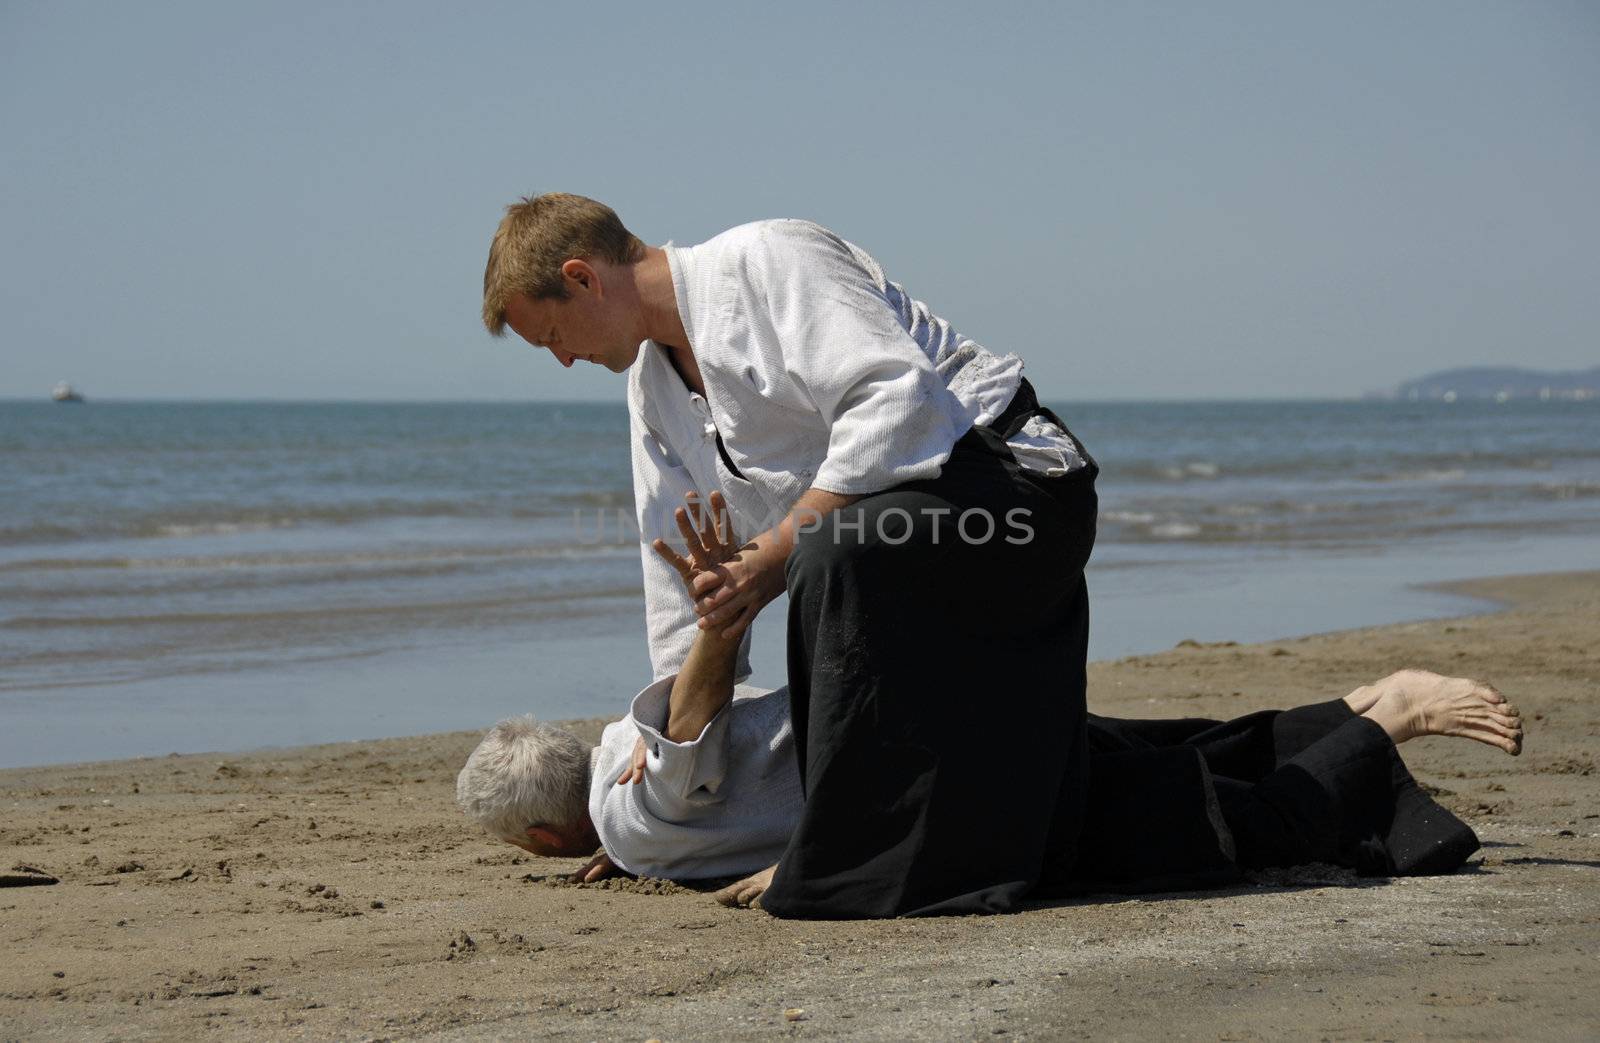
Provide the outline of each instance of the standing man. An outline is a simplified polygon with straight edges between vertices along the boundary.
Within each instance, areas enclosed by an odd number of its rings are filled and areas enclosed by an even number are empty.
[[[827,918],[1003,911],[1041,883],[1044,866],[1070,864],[1081,825],[1086,778],[1084,682],[1089,607],[1082,572],[1094,539],[1096,466],[1058,417],[1038,405],[1018,357],[986,352],[890,280],[867,253],[810,221],[776,220],[742,225],[693,247],[647,247],[603,204],[572,194],[548,194],[512,204],[494,237],[485,274],[483,317],[492,334],[510,329],[569,367],[580,359],[629,376],[628,404],[652,666],[657,679],[679,670],[698,626],[745,638],[757,612],[788,588],[788,667],[795,740],[806,797],[805,810],[781,862],[747,889],[774,915]],[[676,531],[685,494],[723,491],[742,551],[685,587],[650,545]]]

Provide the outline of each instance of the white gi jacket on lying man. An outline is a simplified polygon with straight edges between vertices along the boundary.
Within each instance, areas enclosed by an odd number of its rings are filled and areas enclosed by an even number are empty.
[[[629,873],[656,878],[686,880],[747,875],[778,861],[804,806],[786,692],[736,685],[730,703],[722,708],[695,739],[676,743],[665,736],[673,676],[650,684],[633,701],[628,716],[607,726],[593,754],[589,809],[595,830],[612,862]],[[635,740],[646,742],[647,766],[642,783],[617,785],[618,778],[630,767]]]
[[[706,388],[704,398],[687,387],[660,345],[647,340],[629,374],[628,396],[635,503],[640,531],[652,672],[659,679],[678,670],[694,637],[697,616],[678,575],[649,548],[655,537],[679,542],[672,514],[689,491],[723,490],[738,537],[748,540],[779,522],[811,486],[842,494],[868,494],[908,481],[937,477],[954,444],[971,426],[995,420],[1010,403],[1022,379],[1023,361],[1014,354],[997,356],[959,333],[888,279],[870,255],[811,221],[770,219],[733,228],[695,247],[665,246],[677,305]],[[1086,465],[1068,433],[1038,415],[1006,440],[1022,467],[1055,477]],[[748,630],[736,675],[748,678]]]

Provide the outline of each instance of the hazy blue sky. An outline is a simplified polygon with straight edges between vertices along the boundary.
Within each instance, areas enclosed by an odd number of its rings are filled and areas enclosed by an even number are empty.
[[[646,241],[690,243],[756,217],[812,217],[871,251],[906,288],[989,348],[1021,352],[1041,393],[1053,398],[1347,396],[1447,365],[1508,363],[1565,368],[1600,363],[1600,3],[1589,2],[842,4],[47,3],[0,1],[0,396],[38,397],[66,378],[94,397],[621,398],[622,380],[590,366],[563,371],[544,352],[487,337],[478,322],[482,261],[501,208],[519,194],[564,189],[607,200]]]

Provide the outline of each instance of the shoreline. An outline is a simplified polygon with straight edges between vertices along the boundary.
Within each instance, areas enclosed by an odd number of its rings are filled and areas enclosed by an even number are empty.
[[[231,1037],[484,1039],[513,1034],[558,1039],[813,1036],[875,1039],[1169,1035],[1180,1017],[1192,1038],[1274,1038],[1291,1009],[1299,1034],[1329,1038],[1424,1037],[1578,1038],[1600,1034],[1600,999],[1583,986],[1600,954],[1600,693],[1600,572],[1472,580],[1460,586],[1510,605],[1500,612],[1361,629],[1249,645],[1214,641],[1090,666],[1090,706],[1121,716],[1225,716],[1339,696],[1403,664],[1487,678],[1521,706],[1530,730],[1521,759],[1464,740],[1429,738],[1402,747],[1414,774],[1479,832],[1485,847],[1466,870],[1447,877],[1349,881],[1302,873],[1225,891],[1042,904],[1006,917],[860,923],[791,922],[719,907],[703,894],[647,882],[558,885],[581,860],[533,858],[482,837],[453,806],[453,779],[479,731],[234,754],[203,754],[0,771],[2,866],[35,866],[60,883],[0,889],[0,924],[9,958],[0,966],[0,1012],[9,1038],[134,1039],[210,1033]],[[574,729],[593,741],[604,721],[596,718]]]
[[[539,712],[542,706],[505,707],[472,729],[449,729],[374,735],[323,742],[275,742],[259,746],[218,747],[163,752],[24,763],[0,763],[0,780],[8,772],[145,762],[172,756],[239,757],[258,755],[284,755],[370,743],[413,739],[430,740],[481,734],[499,717],[533,710],[543,719],[586,726],[617,719],[634,693],[632,689],[616,697],[617,712],[609,716],[579,716],[561,717]],[[1538,572],[1496,577],[1395,583],[1394,590],[1411,595],[1439,595],[1456,600],[1457,604],[1428,604],[1421,599],[1411,602],[1401,618],[1368,625],[1303,632],[1260,639],[1254,643],[1291,641],[1394,625],[1449,618],[1468,618],[1500,611],[1508,601],[1473,593],[1484,584],[1526,575],[1563,575],[1559,572]],[[232,678],[235,687],[262,697],[276,687],[294,687],[279,672],[244,670],[223,674],[179,675],[114,684],[80,686],[122,693],[128,689],[172,692],[218,685],[218,676]],[[752,653],[753,683],[781,685],[781,669],[784,651],[779,627],[759,628]],[[1203,627],[1183,628],[1184,635],[1166,648],[1091,659],[1090,668],[1181,647],[1186,640],[1206,644],[1239,638],[1210,633],[1219,625],[1210,623]],[[517,668],[521,651],[508,654],[491,649],[474,658],[481,668],[486,662],[491,676],[507,675]],[[80,685],[61,688],[21,689],[11,696],[31,697],[60,691],[74,692]],[[1099,625],[1115,627],[1115,606],[1099,606]],[[642,647],[632,650],[632,658],[639,660],[637,672],[649,672]],[[1473,600],[1480,604],[1475,611],[1463,611]],[[780,599],[771,610],[781,610],[787,601]],[[296,664],[314,670],[324,664]],[[199,696],[191,694],[190,698],[177,700],[187,704]],[[394,671],[379,671],[380,678],[392,675]],[[140,702],[146,713],[155,707]],[[372,682],[357,687],[370,690]]]

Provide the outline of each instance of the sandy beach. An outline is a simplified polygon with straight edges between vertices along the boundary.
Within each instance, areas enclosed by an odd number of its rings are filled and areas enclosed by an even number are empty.
[[[1414,773],[1481,834],[1485,848],[1465,871],[1449,877],[1359,881],[1312,869],[1229,891],[1039,905],[1012,917],[807,924],[722,908],[697,891],[646,881],[574,887],[559,879],[576,862],[532,858],[483,838],[452,806],[454,777],[477,732],[246,753],[184,756],[0,771],[0,870],[10,882],[43,873],[57,884],[0,888],[0,1038],[164,1039],[210,1033],[235,1037],[648,1039],[809,1037],[910,1038],[1597,1038],[1600,1024],[1600,780],[1594,772],[1600,716],[1600,573],[1479,580],[1453,588],[1504,602],[1501,612],[1248,645],[1195,645],[1091,666],[1090,707],[1115,716],[1224,716],[1337,696],[1404,665],[1489,679],[1522,708],[1529,728],[1520,759],[1465,740],[1426,738],[1403,747]],[[592,739],[604,721],[576,726]]]

